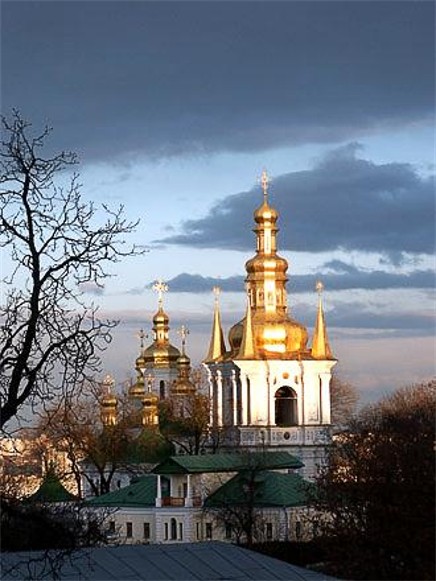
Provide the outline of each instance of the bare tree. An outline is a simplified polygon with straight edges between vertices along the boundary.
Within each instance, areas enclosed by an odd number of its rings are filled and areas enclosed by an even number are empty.
[[[348,431],[338,435],[332,447],[329,464],[319,478],[315,507],[327,516],[319,521],[318,532],[328,550],[332,566],[329,572],[342,578],[365,579],[434,579],[435,496],[434,491],[435,474],[434,453],[436,393],[436,380],[402,389],[381,401],[362,410],[351,423]]]
[[[337,373],[333,373],[330,390],[331,398],[331,419],[335,432],[341,431],[347,428],[350,422],[356,413],[357,409],[357,404],[359,399],[359,395],[355,386],[340,378]]]
[[[22,119],[18,112],[14,112],[11,119],[2,118],[3,137],[0,154],[0,246],[10,250],[11,273],[1,281],[6,292],[0,308],[0,391],[1,429],[27,404],[34,405],[75,384],[99,368],[99,351],[106,347],[111,337],[110,332],[116,322],[98,320],[96,306],[85,304],[82,291],[85,284],[101,287],[108,274],[107,267],[121,258],[140,252],[136,247],[125,247],[125,238],[137,225],[124,219],[122,206],[113,211],[103,205],[99,210],[82,199],[77,173],[67,179],[76,161],[74,154],[63,152],[53,156],[44,156],[43,149],[50,130],[34,135],[30,124]]]

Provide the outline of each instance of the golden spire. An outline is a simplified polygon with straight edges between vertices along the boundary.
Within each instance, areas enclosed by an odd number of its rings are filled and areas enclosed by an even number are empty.
[[[214,315],[211,339],[208,353],[205,360],[207,362],[215,360],[223,356],[226,350],[225,346],[224,337],[221,324],[221,319],[219,307],[219,297],[221,290],[218,286],[214,286],[213,291],[215,296]]]
[[[317,359],[329,359],[333,357],[330,349],[325,322],[322,301],[322,293],[324,289],[324,284],[320,281],[318,281],[315,288],[318,294],[318,310],[312,345],[312,356]]]
[[[238,358],[245,359],[253,359],[255,354],[255,346],[252,325],[251,307],[250,300],[250,296],[247,291],[247,305],[246,314],[240,350],[239,351]]]

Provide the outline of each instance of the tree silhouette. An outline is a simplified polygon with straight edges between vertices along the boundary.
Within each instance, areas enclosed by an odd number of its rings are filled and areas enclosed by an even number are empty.
[[[87,287],[101,288],[109,266],[123,257],[141,252],[136,247],[125,247],[125,238],[137,225],[124,219],[122,206],[113,211],[105,206],[98,208],[82,199],[77,173],[68,179],[77,158],[71,153],[62,152],[53,156],[43,156],[50,128],[35,135],[30,124],[15,111],[10,119],[2,118],[3,137],[0,154],[0,246],[10,251],[10,274],[2,280],[4,295],[0,309],[0,425],[2,429],[27,404],[35,405],[75,384],[99,368],[99,352],[106,347],[111,338],[110,331],[117,322],[98,320],[96,306],[85,304],[82,290]]]

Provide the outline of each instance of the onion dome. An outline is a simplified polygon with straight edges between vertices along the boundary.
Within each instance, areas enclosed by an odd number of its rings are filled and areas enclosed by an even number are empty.
[[[153,289],[159,294],[158,303],[158,309],[153,318],[153,343],[142,352],[142,358],[143,368],[161,368],[176,367],[180,353],[178,349],[169,343],[169,318],[163,308],[163,293],[168,291],[168,287],[163,281],[159,280],[153,285]]]

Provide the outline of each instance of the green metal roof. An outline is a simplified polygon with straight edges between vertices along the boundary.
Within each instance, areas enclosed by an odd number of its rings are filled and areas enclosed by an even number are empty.
[[[303,465],[298,459],[287,452],[252,452],[254,453],[226,454],[209,454],[197,456],[184,455],[180,456],[173,456],[162,462],[152,471],[157,474],[209,473],[218,472],[230,472],[243,470],[245,468],[274,469],[301,468]]]
[[[48,471],[38,490],[26,499],[28,502],[68,502],[76,499],[77,498],[64,487],[57,476],[51,472]]]
[[[267,471],[263,471],[256,474],[252,478],[247,473],[241,472],[227,482],[207,498],[204,505],[209,508],[219,507],[225,505],[245,505],[247,502],[247,493],[246,488],[248,483],[254,481],[255,492],[254,493],[254,506],[271,507],[283,507],[302,506],[307,504],[309,490],[313,489],[314,485],[306,481],[299,474],[285,474]]]
[[[153,475],[146,475],[137,479],[130,485],[106,494],[93,498],[86,503],[93,506],[137,507],[142,507],[155,506],[155,502],[157,491],[157,476]]]

